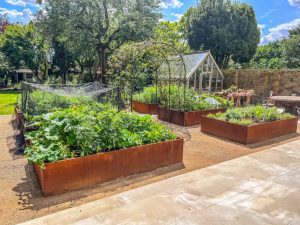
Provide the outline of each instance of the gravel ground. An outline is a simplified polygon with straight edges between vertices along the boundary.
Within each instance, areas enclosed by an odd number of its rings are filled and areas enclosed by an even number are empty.
[[[246,146],[235,144],[231,142],[218,139],[201,133],[197,127],[187,129],[177,128],[177,131],[185,134],[186,140],[184,152],[184,165],[177,165],[157,170],[152,172],[117,180],[109,183],[97,185],[91,187],[46,198],[42,197],[38,183],[32,167],[23,156],[14,154],[15,148],[15,141],[14,136],[16,133],[13,128],[11,122],[11,116],[0,116],[0,217],[0,224],[14,224],[25,221],[95,200],[161,180],[215,164],[258,151],[266,149],[292,141],[300,139],[300,128],[297,135],[289,135],[269,141],[254,145]]]

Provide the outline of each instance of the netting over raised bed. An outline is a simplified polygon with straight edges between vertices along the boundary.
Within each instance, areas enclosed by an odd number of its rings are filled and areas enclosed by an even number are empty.
[[[89,83],[81,85],[52,85],[48,85],[33,83],[23,83],[23,85],[26,85],[31,87],[35,89],[42,90],[42,91],[62,96],[79,97],[91,97],[98,96],[103,94],[108,93],[116,89],[115,87],[109,87],[101,83],[97,82],[91,82],[93,83]]]
[[[105,85],[101,83],[97,82],[88,83],[80,85],[51,85],[32,83],[23,82],[21,88],[22,91],[21,106],[23,112],[26,112],[30,106],[30,97],[33,92],[38,91],[49,95],[50,93],[58,98],[67,97],[68,99],[75,98],[84,98],[99,102],[106,103],[110,103],[116,106],[120,107],[120,94],[118,88]]]

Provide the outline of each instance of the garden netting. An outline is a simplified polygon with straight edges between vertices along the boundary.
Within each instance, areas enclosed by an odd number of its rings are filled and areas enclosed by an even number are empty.
[[[45,92],[54,94],[62,96],[77,97],[93,97],[108,93],[116,89],[115,87],[110,87],[99,82],[85,83],[87,84],[77,85],[49,85],[33,83],[25,83],[24,81],[23,85],[26,85],[31,87],[34,89],[40,90]]]

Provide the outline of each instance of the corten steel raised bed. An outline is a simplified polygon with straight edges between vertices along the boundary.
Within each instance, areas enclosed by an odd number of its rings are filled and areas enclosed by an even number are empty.
[[[226,109],[222,108],[222,109],[202,110],[198,111],[188,112],[174,110],[161,107],[158,107],[158,118],[161,120],[176,124],[183,126],[192,126],[199,125],[201,124],[202,116],[204,116],[210,114],[215,114],[219,112],[226,112]]]
[[[248,144],[252,144],[278,137],[288,134],[297,132],[298,119],[296,118],[289,119],[270,122],[266,122],[266,123],[249,126],[245,126],[234,124],[229,122],[211,118],[209,118],[203,115],[201,127],[201,132],[207,133],[213,135],[236,142],[247,145]]]
[[[34,163],[34,168],[38,178],[43,195],[47,196],[89,186],[94,184],[107,182],[122,177],[147,172],[173,164],[182,163],[183,159],[183,139],[177,139],[175,140],[141,146],[115,151],[103,153],[77,158],[60,161],[53,163],[47,163],[44,169]]]
[[[158,104],[148,104],[135,101],[132,101],[133,109],[135,111],[143,114],[156,115],[157,115],[157,112]]]

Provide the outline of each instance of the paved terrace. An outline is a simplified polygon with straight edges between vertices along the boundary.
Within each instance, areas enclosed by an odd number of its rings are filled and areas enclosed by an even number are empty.
[[[218,224],[242,225],[255,224],[279,224],[300,225],[300,141],[295,141],[290,143],[212,166],[145,186],[69,209],[24,223],[23,225],[45,224],[49,225],[66,224],[86,225],[107,224],[203,224],[213,225]]]

